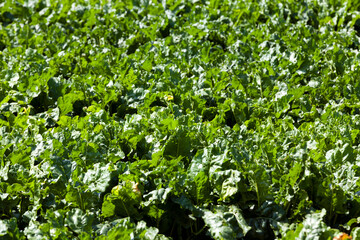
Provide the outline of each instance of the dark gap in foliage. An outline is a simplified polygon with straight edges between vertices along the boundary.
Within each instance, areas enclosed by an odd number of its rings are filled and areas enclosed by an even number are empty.
[[[295,108],[293,109],[291,108],[284,114],[290,116],[293,120],[293,125],[297,127],[299,127],[301,125],[300,122],[301,119],[298,114],[298,111],[295,110],[299,110],[299,108]]]
[[[105,111],[106,109],[108,111],[110,115],[116,114],[116,116],[122,119],[124,119],[126,115],[138,114],[136,113],[138,112],[136,108],[129,107],[125,99],[122,98],[122,96],[118,96],[118,99],[115,101],[113,100],[108,103],[105,107]]]
[[[226,44],[225,39],[224,39],[217,33],[213,31],[212,30],[206,40],[210,41],[214,45],[220,45],[222,48],[224,52],[225,50],[226,52],[227,48]]]
[[[344,114],[353,115],[359,115],[360,113],[360,109],[356,107],[349,106],[345,106],[344,108],[343,106],[342,112],[346,113]]]
[[[32,8],[33,12],[39,13],[37,12],[39,12],[45,8],[47,7],[47,6],[44,1],[39,1],[36,6],[34,6],[33,10]]]
[[[126,115],[131,115],[139,113],[137,112],[139,111],[135,108],[130,107],[124,104],[123,104],[119,106],[117,110],[117,116],[123,119],[124,119]]]
[[[145,34],[141,32],[138,32],[136,37],[135,38],[129,46],[127,52],[125,52],[129,55],[136,52],[135,51],[142,45],[145,44],[151,40],[147,37],[143,35]]]
[[[215,118],[218,113],[217,108],[213,107],[208,107],[210,108],[205,108],[202,112],[203,121],[211,121]]]
[[[109,183],[104,192],[101,192],[100,197],[103,202],[103,200],[105,195],[109,193],[111,193],[112,188],[118,185],[119,183],[119,179],[118,172],[116,171],[112,171],[111,174],[111,178]]]
[[[136,149],[136,154],[139,159],[147,159],[151,158],[150,148],[150,144],[148,144],[144,137],[139,141],[137,142]]]
[[[159,229],[159,233],[171,237],[175,240],[192,239],[200,240],[204,239],[209,239],[206,229],[200,232],[199,229],[203,228],[205,224],[201,218],[196,218],[196,222],[188,217],[192,213],[187,210],[182,209],[179,205],[171,201],[167,201],[166,203],[161,205],[157,205],[156,207],[162,210],[165,210],[165,212],[161,217],[160,221],[158,222],[153,218],[145,215],[144,218],[148,225],[156,227]],[[200,233],[196,237],[193,233],[196,229]],[[176,216],[176,218],[173,217]]]
[[[116,101],[111,100],[105,107],[105,109],[109,114],[111,116],[116,113],[117,113],[117,110],[120,105],[119,101],[118,100]]]
[[[163,107],[167,107],[166,103],[163,101],[158,97],[156,97],[156,100],[151,103],[149,107],[153,107],[158,106]]]
[[[251,118],[245,122],[246,127],[250,130],[255,130],[257,125],[257,121],[253,118]]]
[[[47,209],[56,208],[56,198],[54,193],[49,193],[43,200],[42,205],[42,209],[45,213]]]
[[[0,113],[0,119],[4,121],[8,120],[7,119],[4,115]]]
[[[353,49],[359,49],[358,44],[359,46],[359,43],[354,41],[348,46],[348,48]]]
[[[170,35],[170,30],[173,26],[172,27],[170,23],[167,24],[167,25],[161,28],[160,29],[160,33],[162,37],[162,38],[166,38],[167,37]]]
[[[354,25],[354,30],[356,31],[356,35],[359,36],[360,36],[360,19],[357,19]]]
[[[208,107],[217,107],[217,104],[216,99],[215,99],[212,97],[207,96],[205,97],[204,97],[206,101],[205,106]]]
[[[86,107],[88,107],[85,101],[81,100],[78,100],[73,103],[73,116],[77,116],[84,117],[86,114],[83,108]]]
[[[268,18],[266,15],[262,14],[261,13],[257,20],[257,23],[262,23],[263,24],[267,22]]]
[[[122,151],[123,151],[125,156],[124,159],[120,160],[123,162],[129,162],[133,160],[134,158],[134,153],[135,155],[134,151],[132,151],[131,147],[130,147],[128,142],[124,139],[119,143],[119,144]]]
[[[42,161],[42,159],[40,158],[36,158],[34,161],[34,166],[35,166],[39,165]],[[32,149],[33,152],[35,150],[35,146],[33,146]]]
[[[127,52],[125,52],[129,55],[133,53],[135,53],[135,52],[139,47],[141,44],[139,42],[135,42],[133,43],[129,46]]]
[[[216,14],[212,13],[212,15],[211,13],[209,17],[210,21],[215,21],[219,19],[219,14]]]
[[[295,24],[299,21],[298,14],[296,13],[292,13],[290,16],[290,23]]]
[[[258,209],[254,209],[250,206],[257,205],[257,201],[249,201],[243,209],[243,215],[245,216],[247,224],[251,227],[251,230],[246,234],[245,239],[275,239],[275,235],[273,229],[278,227],[276,222],[280,221],[285,218],[286,213],[282,206],[276,204],[270,201],[264,202]]]
[[[58,22],[62,24],[63,26],[62,27],[65,25],[67,25],[67,18],[63,16],[62,15],[59,19],[58,17]]]
[[[44,112],[48,110],[51,103],[49,99],[47,94],[45,92],[41,92],[39,95],[31,100],[30,105],[34,107],[35,114]]]
[[[351,15],[346,15],[343,23],[342,24],[343,27],[348,25],[349,23],[350,22],[351,22],[353,18],[352,17]]]
[[[7,47],[6,44],[4,44],[0,39],[0,51],[2,51]],[[1,35],[0,37],[2,37]]]
[[[225,119],[226,125],[230,127],[231,128],[237,123],[236,120],[236,119],[232,110],[230,110],[226,112],[225,115]]]
[[[97,102],[97,103],[101,102],[101,100],[99,96],[97,95],[96,95],[92,98],[92,102]],[[87,105],[90,105],[90,103],[87,103]]]
[[[190,71],[188,71],[187,70],[186,77],[190,79],[194,74]]]
[[[316,17],[312,11],[310,14],[310,16],[307,22],[307,25],[314,27],[316,29],[320,28],[319,27],[319,22]]]
[[[4,157],[10,156],[8,155],[11,154],[14,150],[14,145],[12,145],[6,149],[4,155]]]
[[[15,18],[14,15],[7,11],[3,13],[0,17],[0,22],[1,22],[3,27],[5,27],[13,22]]]
[[[24,217],[20,217],[19,219],[18,217],[18,227],[20,231],[22,231],[29,225],[28,221],[25,220]],[[42,215],[37,215],[40,216]]]
[[[262,218],[260,217],[252,219],[248,219],[248,225],[252,227],[250,231],[246,234],[245,239],[254,240],[260,240],[275,239],[275,235],[273,230],[270,224],[270,219],[264,217]]]
[[[25,212],[29,210],[30,209],[28,209],[31,204],[29,197],[25,196],[22,196],[20,202],[20,212],[19,225],[18,223],[19,230],[23,230],[28,226],[29,222],[30,219],[27,219],[24,215]],[[37,214],[38,216],[42,216],[41,214],[41,210],[39,209]]]
[[[342,232],[346,232],[344,233],[350,234],[350,233],[353,228],[358,227],[360,226],[360,224],[356,222],[353,223],[349,226],[351,230],[347,229],[343,226],[347,226],[347,224],[352,218],[348,215],[350,214],[336,214],[336,221],[331,221],[327,224],[332,228],[335,228],[340,230]],[[347,202],[347,209],[351,209],[352,208],[349,202]],[[353,216],[352,214],[351,216]]]

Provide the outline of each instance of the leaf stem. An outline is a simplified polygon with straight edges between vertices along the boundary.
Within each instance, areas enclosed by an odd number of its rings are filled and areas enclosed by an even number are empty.
[[[130,216],[130,215],[127,209],[127,208],[122,200],[120,200],[125,210],[127,215],[128,215],[129,218]]]
[[[204,225],[199,231],[195,232],[193,232],[194,235],[198,235],[207,227],[204,223]]]

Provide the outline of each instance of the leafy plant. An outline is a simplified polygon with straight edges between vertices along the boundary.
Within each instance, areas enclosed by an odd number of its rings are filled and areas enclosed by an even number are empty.
[[[360,110],[359,64],[360,26],[358,1],[265,1],[233,0],[188,1],[180,0],[84,1],[5,0],[0,5],[0,237],[6,239],[103,239],[108,238],[129,239],[334,239],[341,237],[359,238],[360,191],[359,176]]]

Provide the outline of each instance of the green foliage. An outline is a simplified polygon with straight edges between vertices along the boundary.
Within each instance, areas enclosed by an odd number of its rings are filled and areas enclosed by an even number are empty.
[[[360,54],[360,17],[358,1],[273,1],[227,0],[223,1],[145,0],[103,1],[81,0],[53,1],[35,0],[5,1],[0,2],[0,239],[249,239],[331,239],[343,231],[360,240],[360,170],[359,166],[360,122]]]

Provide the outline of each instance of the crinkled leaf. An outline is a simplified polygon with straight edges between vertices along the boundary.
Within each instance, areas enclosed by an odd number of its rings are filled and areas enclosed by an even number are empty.
[[[241,210],[237,207],[233,205],[228,207],[224,206],[214,206],[211,210],[203,209],[203,215],[202,217],[205,223],[209,228],[209,232],[214,239],[234,239],[244,237],[251,228],[247,224],[243,216]]]

